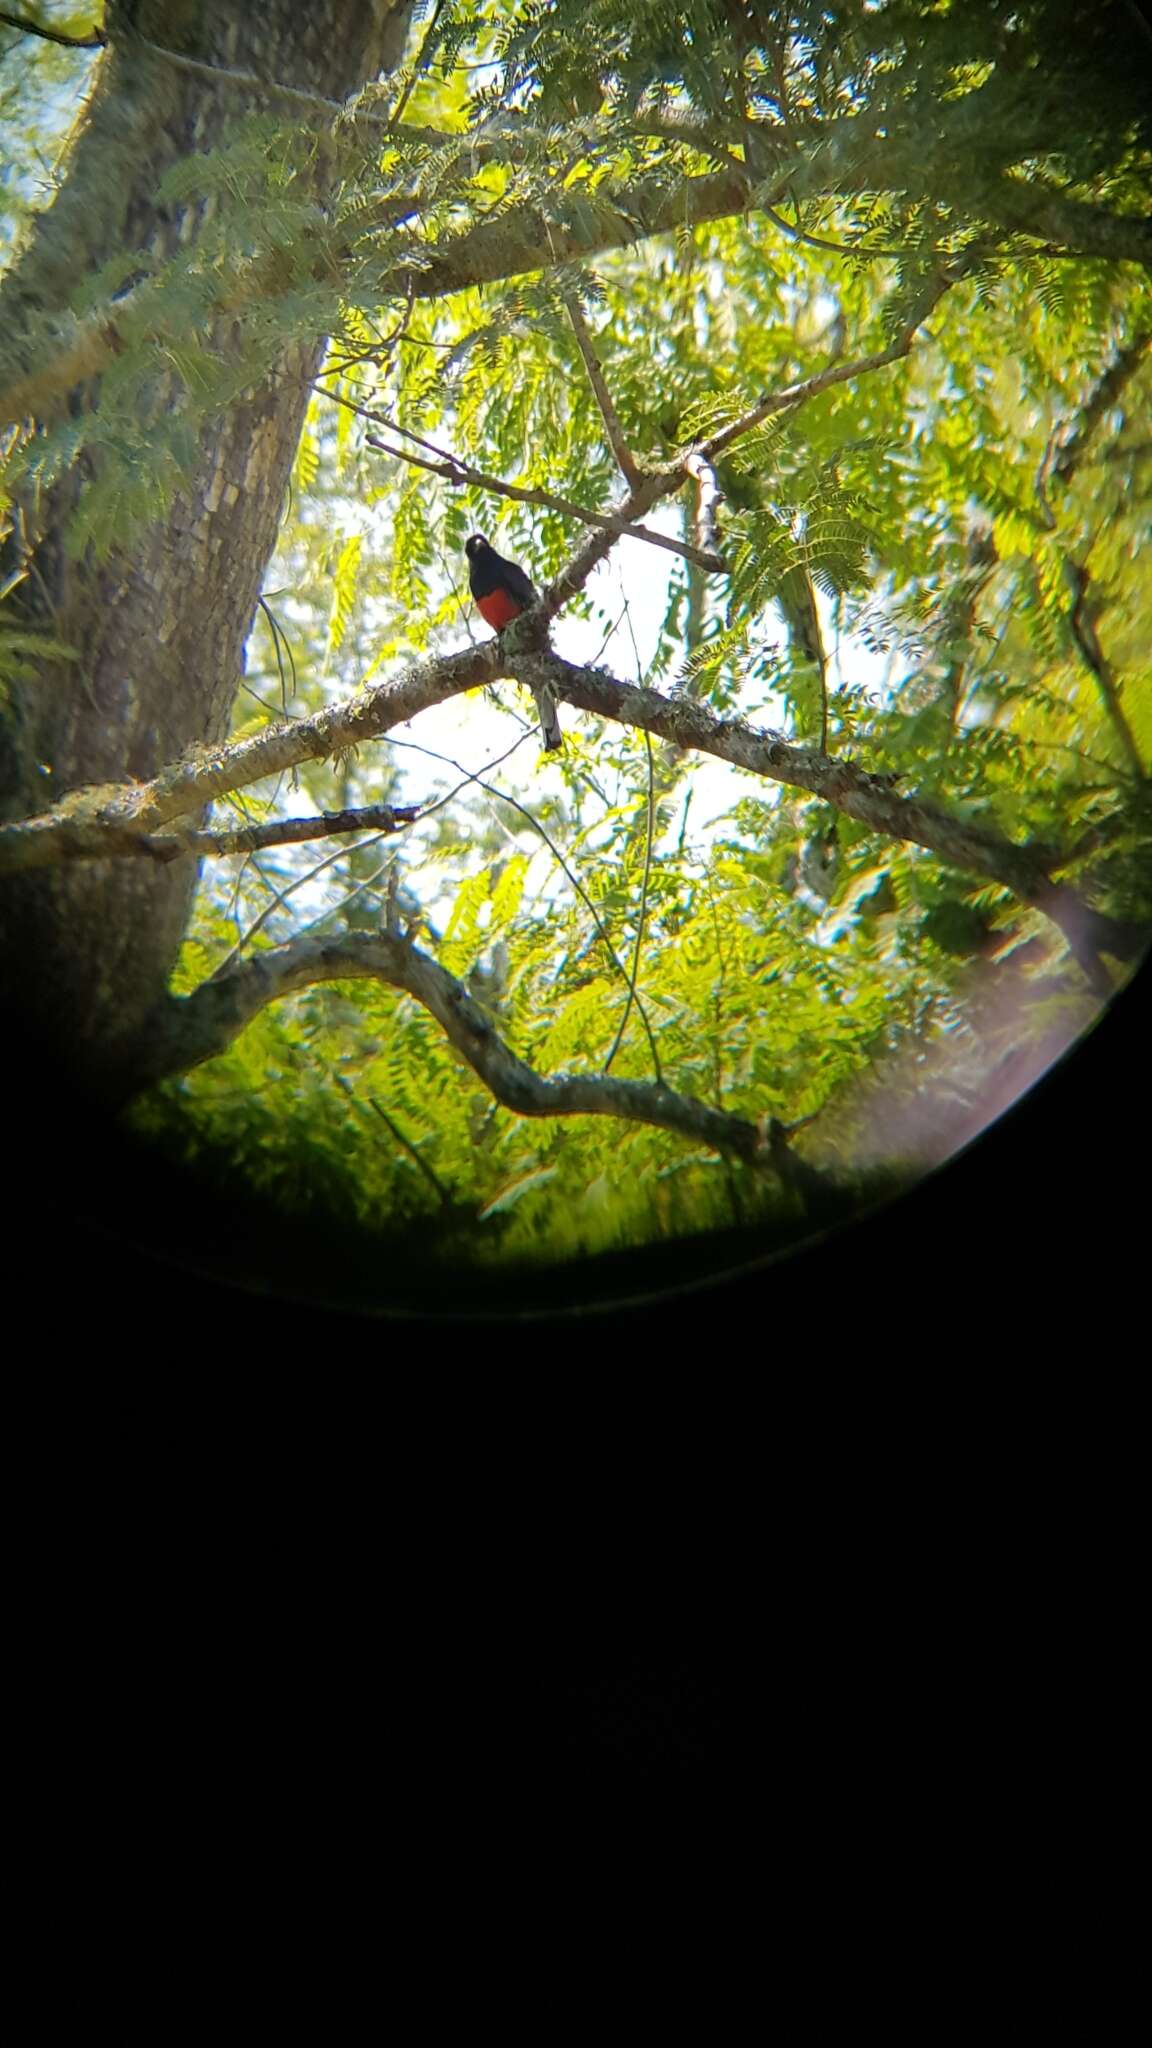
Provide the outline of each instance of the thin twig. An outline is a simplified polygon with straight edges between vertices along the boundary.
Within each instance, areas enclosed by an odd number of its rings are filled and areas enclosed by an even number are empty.
[[[722,560],[639,524],[632,524],[622,515],[612,516],[595,512],[564,497],[537,488],[519,487],[489,476],[450,456],[440,461],[432,461],[389,446],[368,434],[366,444],[391,457],[440,475],[456,488],[468,486],[488,491],[515,501],[561,512],[587,525],[597,527],[623,538],[634,538],[680,556],[711,573],[727,573]]]
[[[75,36],[58,31],[30,16],[0,10],[0,23],[27,34],[35,36],[66,47],[84,49],[105,48],[110,40],[103,28],[95,27],[85,36]]]
[[[286,690],[286,680],[281,652],[281,640],[288,659],[292,677],[292,697],[296,694],[297,681],[295,663],[288,637],[280,626],[266,599],[261,595],[256,601],[267,619],[272,634],[281,688],[281,712],[287,717],[288,696]]]
[[[429,1182],[444,1207],[449,1208],[452,1203],[452,1197],[414,1143],[407,1138],[375,1096],[366,1098],[369,1106],[385,1124],[396,1142],[406,1151]],[[336,1077],[350,1093],[355,1094],[345,1076]]]
[[[424,823],[435,812],[449,805],[462,790],[477,779],[476,772],[467,770],[454,760],[417,742],[399,740],[389,736],[388,744],[408,750],[418,751],[456,768],[462,779],[442,796],[426,803],[421,807],[420,822]],[[486,764],[481,773],[487,775],[504,763],[535,735],[537,728],[535,723],[524,722],[523,729],[516,741],[502,753]]]
[[[214,973],[214,977],[224,972],[266,924],[277,908],[286,908],[286,899],[344,857],[349,849],[342,846],[289,883],[283,890],[276,892],[275,901],[259,914],[247,931],[239,936],[236,942]],[[373,845],[386,835],[380,832],[360,843],[365,847]],[[263,875],[257,863],[257,870]],[[324,916],[331,914],[325,910]]]
[[[1087,608],[1091,579],[1086,560],[1082,563],[1066,552],[1062,558],[1064,579],[1071,598],[1067,619],[1071,637],[1082,661],[1093,678],[1105,714],[1137,779],[1144,778],[1144,763],[1125,711],[1115,674],[1101,646],[1093,620]],[[1048,439],[1033,486],[1041,511],[1036,523],[1051,535],[1056,535],[1058,522],[1047,495],[1048,481],[1057,473],[1066,484],[1073,475],[1096,426],[1111,401],[1137,367],[1151,336],[1142,335],[1113,361],[1086,402],[1072,435],[1061,444],[1061,428],[1054,429]]]
[[[428,1180],[442,1205],[448,1207],[451,1203],[451,1197],[430,1166],[413,1143],[385,1110],[376,1097],[370,1096],[362,1098],[385,1124],[394,1139],[409,1155],[422,1173]],[[336,1072],[333,1076],[337,1084],[352,1101],[359,1106],[361,1099],[348,1077]]]
[[[142,37],[133,36],[124,46],[143,49],[165,61],[176,69],[211,81],[282,99],[294,104],[323,111],[329,115],[350,118],[345,103],[308,90],[292,87],[254,72],[218,65],[188,56]],[[387,116],[358,111],[351,119],[380,127],[387,126]]]
[[[623,622],[627,609],[627,598],[624,607],[615,621],[609,628],[592,660],[591,666],[597,666],[613,637]]]
[[[792,224],[768,204],[762,204],[757,208],[793,242],[845,257],[860,257],[902,260],[916,260],[931,256],[950,258],[966,252],[954,250],[941,245],[928,245],[900,247],[888,247],[838,242],[812,233]]]
[[[630,451],[617,413],[605,380],[603,370],[577,298],[572,294],[564,294],[564,303],[605,428],[612,453],[630,488],[634,490],[641,480],[641,472]]]
[[[394,126],[398,124],[419,76],[434,53],[434,43],[445,0],[436,0],[431,19],[423,37],[410,74],[403,87],[396,105],[388,117],[388,126]]]
[[[1106,714],[1136,777],[1141,780],[1144,775],[1144,763],[1122,703],[1115,673],[1101,646],[1088,605],[1091,578],[1086,566],[1066,557],[1064,563],[1065,578],[1072,600],[1068,616],[1069,629],[1082,661],[1093,677]]]
[[[817,604],[815,587],[808,567],[809,549],[806,536],[802,542],[803,559],[796,572],[803,594],[794,602],[786,603],[778,596],[788,629],[790,641],[802,657],[817,668],[820,695],[820,753],[827,755],[828,719],[827,656]]]
[[[959,261],[948,274],[939,271],[898,340],[886,349],[852,361],[832,366],[780,392],[765,395],[754,408],[700,445],[699,451],[709,462],[772,414],[803,403],[836,384],[889,365],[909,354],[918,331],[945,293],[963,272]]]
[[[630,976],[617,955],[606,927],[585,888],[546,829],[532,813],[516,799],[486,780],[482,775],[470,773],[458,760],[414,742],[392,740],[389,735],[387,743],[419,751],[447,763],[494,798],[518,811],[545,843],[568,880],[587,908],[614,965],[634,997],[645,1027],[657,1082],[661,1081],[662,1073],[658,1050],[647,1013]]]
[[[1116,405],[1126,385],[1141,367],[1142,361],[1152,344],[1152,328],[1137,334],[1114,354],[1113,359],[1089,395],[1076,420],[1073,430],[1054,451],[1054,459],[1042,465],[1044,477],[1068,484],[1081,463],[1097,427],[1107,412]]]
[[[387,415],[373,411],[314,381],[313,386],[319,393],[369,421],[416,442],[437,459],[428,460],[386,445],[370,434],[365,437],[366,444],[393,458],[442,476],[456,488],[468,485],[521,502],[559,511],[581,522],[626,537],[632,537],[680,555],[711,573],[727,573],[722,560],[628,520],[626,506],[616,515],[600,514],[569,499],[538,489],[514,486],[478,470]]]
[[[297,936],[302,936],[339,918],[358,897],[366,893],[381,894],[373,887],[394,863],[394,857],[390,854],[367,875],[361,878],[334,903],[327,907],[304,925],[298,928]],[[372,841],[363,841],[364,846],[370,845]]]
[[[477,637],[473,629],[471,611],[472,601],[470,595],[466,605],[462,596],[450,562],[443,549],[438,545],[437,552],[442,572],[449,584],[461,615],[470,642],[477,644]]]
[[[621,1045],[633,1000],[637,995],[637,983],[646,919],[655,823],[655,790],[654,757],[650,733],[644,732],[647,755],[648,780],[645,860],[628,998],[614,1041],[603,1070],[607,1075]],[[638,681],[642,683],[643,676],[629,608],[626,601],[625,610],[636,656]]]

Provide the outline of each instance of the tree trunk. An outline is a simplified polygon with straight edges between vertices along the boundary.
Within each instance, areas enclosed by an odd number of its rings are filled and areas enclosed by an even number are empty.
[[[98,458],[84,454],[54,486],[17,504],[15,524],[0,545],[0,589],[12,582],[8,620],[75,648],[79,659],[42,661],[1,706],[0,816],[36,813],[80,785],[148,776],[191,744],[224,740],[264,571],[276,539],[293,457],[324,341],[312,338],[285,346],[262,384],[201,423],[191,483],[166,516],[105,560],[66,554],[63,529],[81,494],[98,472]],[[182,68],[134,43],[134,34],[212,66],[247,71],[337,100],[397,61],[410,7],[381,0],[269,0],[253,9],[242,0],[122,0],[108,9],[110,43],[59,195],[0,291],[0,325],[17,338],[30,319],[64,308],[77,283],[125,249],[165,258],[202,228],[209,209],[201,197],[162,207],[155,198],[159,181],[177,159],[218,149],[263,98],[241,84]],[[8,1002],[39,1049],[103,1095],[122,1093],[176,960],[197,879],[191,866],[118,861],[12,878],[0,893],[0,974]],[[321,204],[334,171],[324,115],[293,108],[284,117],[302,133],[300,175]],[[199,340],[217,355],[236,359],[241,339],[231,321],[218,321]],[[70,395],[74,414],[95,402],[95,385]]]

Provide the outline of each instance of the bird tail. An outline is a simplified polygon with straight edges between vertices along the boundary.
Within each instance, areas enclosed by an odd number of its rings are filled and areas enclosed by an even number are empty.
[[[562,747],[563,741],[555,696],[549,686],[543,685],[534,691],[540,722],[543,743],[546,750],[554,750]]]

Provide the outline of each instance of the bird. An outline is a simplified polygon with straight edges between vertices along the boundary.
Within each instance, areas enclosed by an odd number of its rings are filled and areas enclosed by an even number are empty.
[[[524,570],[495,551],[484,536],[474,533],[464,545],[469,564],[469,587],[481,616],[498,634],[514,619],[538,600],[539,594]],[[559,749],[563,743],[554,694],[546,684],[534,688],[544,745],[547,750]]]

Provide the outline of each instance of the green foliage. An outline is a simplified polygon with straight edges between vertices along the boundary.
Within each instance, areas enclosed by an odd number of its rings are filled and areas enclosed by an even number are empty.
[[[412,658],[462,645],[470,621],[462,542],[478,526],[546,582],[586,532],[567,514],[463,487],[401,458],[445,450],[505,483],[605,509],[621,484],[564,304],[579,297],[630,449],[655,465],[815,373],[889,347],[949,253],[971,258],[905,359],[837,383],[732,442],[721,463],[723,580],[626,543],[627,615],[607,572],[565,611],[557,645],[577,620],[603,628],[602,666],[814,746],[827,708],[828,748],[955,812],[1080,854],[1068,874],[1115,917],[1152,915],[1147,791],[1130,758],[1152,759],[1147,516],[1152,368],[1146,359],[1101,414],[1071,476],[1038,483],[1051,450],[1086,413],[1116,353],[1152,327],[1148,274],[1004,223],[997,200],[1034,182],[1123,219],[1148,211],[1150,109],[1099,8],[1030,0],[770,10],[733,0],[461,0],[442,11],[418,72],[427,9],[398,76],[365,94],[363,111],[386,112],[408,92],[399,124],[338,123],[328,200],[318,200],[316,130],[277,113],[239,114],[217,147],[174,164],[157,197],[196,229],[158,253],[126,251],[77,283],[68,311],[81,320],[114,310],[122,346],[84,403],[8,441],[5,489],[21,506],[77,477],[69,544],[77,558],[123,558],[190,479],[214,421],[283,365],[289,346],[331,335],[322,390],[311,396],[236,713],[237,729],[318,710]],[[703,757],[652,748],[627,729],[565,709],[566,753],[537,776],[534,740],[495,768],[533,708],[503,684],[454,725],[431,714],[356,754],[245,792],[219,814],[249,819],[392,798],[438,805],[405,838],[303,846],[207,864],[176,987],[188,992],[239,949],[401,917],[522,1059],[544,1074],[603,1071],[625,1078],[655,1078],[647,1016],[666,1085],[748,1118],[812,1119],[827,1133],[881,1061],[949,1053],[973,1098],[1004,1045],[973,1022],[990,988],[1014,991],[1013,1031],[1039,1033],[1080,988],[1059,932],[996,884],[735,770],[714,797]],[[415,1228],[454,1261],[559,1256],[757,1217],[783,1198],[775,1183],[653,1127],[602,1117],[526,1120],[497,1105],[424,1010],[396,991],[355,982],[301,992],[259,1015],[222,1056],[153,1094],[136,1115],[193,1157],[218,1158],[296,1213]],[[644,224],[695,179],[740,166],[757,186],[750,211],[651,237]],[[63,60],[21,54],[34,112],[8,122],[26,169],[8,194],[9,234],[33,207],[32,130],[43,131]],[[538,267],[487,282],[466,252],[532,221]],[[1085,572],[1108,677],[1090,667],[1075,629],[1071,570]],[[53,638],[8,633],[0,653],[14,676],[67,656]],[[395,280],[458,261],[461,289],[422,300]]]

